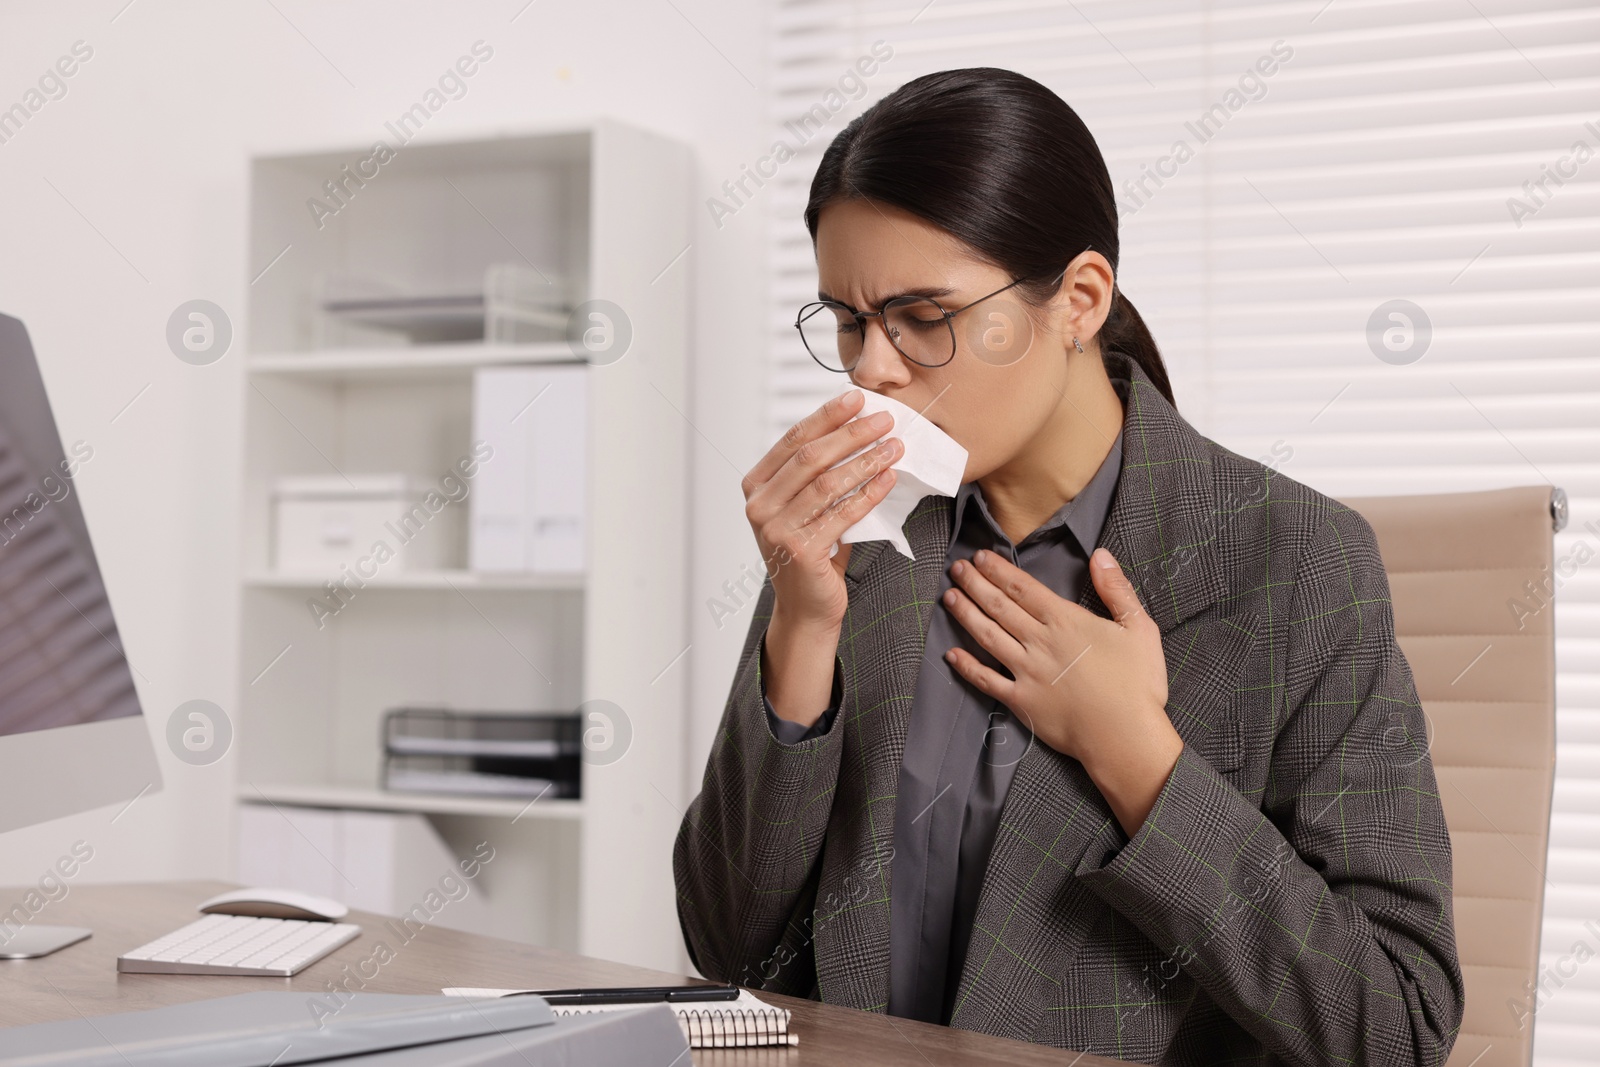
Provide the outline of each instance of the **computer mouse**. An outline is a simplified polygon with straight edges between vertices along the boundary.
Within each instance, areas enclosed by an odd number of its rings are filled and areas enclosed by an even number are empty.
[[[258,887],[229,891],[210,898],[199,905],[199,912],[213,914],[324,921],[336,921],[348,915],[349,908],[340,902],[313,894],[291,889]]]

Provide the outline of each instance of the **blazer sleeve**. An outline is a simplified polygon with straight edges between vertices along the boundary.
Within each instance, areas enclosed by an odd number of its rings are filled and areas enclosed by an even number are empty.
[[[1431,761],[1425,722],[1408,664],[1396,641],[1388,582],[1371,528],[1357,512],[1341,508],[1326,517],[1299,563],[1287,605],[1288,636],[1282,709],[1263,800],[1259,808],[1187,745],[1139,832],[1109,856],[1085,856],[1079,876],[1167,953],[1157,987],[1185,972],[1280,1061],[1292,1064],[1444,1064],[1462,1021],[1464,992],[1454,939],[1450,843]]]
[[[790,940],[809,946],[809,914],[820,853],[839,771],[844,729],[830,728],[832,716],[849,716],[851,700],[842,683],[842,663],[836,651],[830,725],[793,744],[777,738],[769,724],[760,654],[775,597],[769,579],[763,583],[698,795],[689,805],[674,843],[673,864],[679,919],[691,960],[705,977],[806,997],[814,985],[813,968],[790,966],[794,950],[778,948],[791,923],[802,936]]]
[[[840,696],[840,682],[839,673],[836,669],[833,689],[829,706],[815,723],[807,727],[779,717],[767,698],[763,678],[761,688],[767,724],[774,738],[784,745],[793,745],[820,735],[831,729],[832,722],[837,713]]]

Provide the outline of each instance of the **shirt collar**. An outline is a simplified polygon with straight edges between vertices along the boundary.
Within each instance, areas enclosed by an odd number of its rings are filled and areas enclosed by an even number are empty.
[[[1071,532],[1086,556],[1097,546],[1113,499],[1121,467],[1123,431],[1120,429],[1099,469],[1079,494],[1064,504],[1037,529],[1024,538],[1025,543],[1063,525]],[[961,531],[968,502],[974,501],[979,515],[999,542],[1007,543],[1008,539],[993,519],[978,483],[974,481],[961,484],[955,499],[951,544]],[[1127,379],[1113,378],[1112,383],[1125,407],[1128,387]]]

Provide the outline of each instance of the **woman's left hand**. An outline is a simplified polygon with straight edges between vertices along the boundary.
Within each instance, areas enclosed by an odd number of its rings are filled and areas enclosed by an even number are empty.
[[[1158,626],[1144,610],[1137,593],[1108,550],[1097,547],[1090,560],[1091,581],[1114,618],[1105,619],[1064,598],[997,553],[981,550],[971,561],[952,564],[954,587],[945,594],[945,605],[959,623],[1013,675],[1008,679],[959,647],[947,651],[946,658],[967,681],[1011,710],[1042,743],[1081,762],[1129,836],[1137,834],[1184,746],[1166,714],[1167,672]]]

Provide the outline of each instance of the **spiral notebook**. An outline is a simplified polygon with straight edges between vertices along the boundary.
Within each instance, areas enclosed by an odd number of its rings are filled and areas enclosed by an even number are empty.
[[[747,990],[741,989],[737,1000],[730,1002],[688,1002],[669,1005],[677,1015],[692,1049],[797,1046],[798,1036],[789,1031],[790,1011],[761,1002]],[[631,1004],[609,1004],[605,1005],[551,1005],[551,1011],[558,1016],[587,1013],[632,1010],[645,1005]],[[450,987],[440,991],[446,995],[470,997],[500,997],[534,990],[462,987]]]

